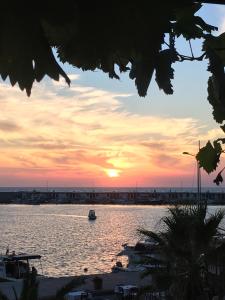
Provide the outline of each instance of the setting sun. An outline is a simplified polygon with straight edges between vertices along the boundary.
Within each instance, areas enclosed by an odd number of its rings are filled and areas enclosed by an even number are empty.
[[[115,169],[110,169],[106,170],[107,175],[110,177],[118,177],[119,175],[119,171]]]

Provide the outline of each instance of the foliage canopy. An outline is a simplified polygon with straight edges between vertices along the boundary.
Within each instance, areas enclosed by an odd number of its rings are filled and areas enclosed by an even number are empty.
[[[209,68],[214,77],[210,80],[216,83],[211,83],[213,91],[210,90],[210,98],[212,103],[216,101],[214,94],[218,96],[218,101],[222,101],[224,94],[221,86],[224,79],[220,70],[225,62],[225,53],[217,48],[223,48],[223,37],[212,37],[211,33],[216,27],[206,24],[203,19],[195,15],[202,5],[192,0],[162,0],[158,3],[145,0],[138,1],[134,0],[128,1],[95,1],[69,0],[62,2],[47,0],[43,3],[35,4],[27,0],[17,1],[10,1],[4,2],[1,12],[1,21],[0,73],[4,81],[8,76],[12,85],[18,83],[20,88],[30,95],[33,82],[42,80],[45,74],[58,81],[60,75],[64,77],[69,85],[70,80],[54,58],[51,47],[55,47],[58,58],[63,63],[67,62],[73,66],[85,70],[92,70],[99,69],[108,74],[110,78],[120,79],[115,70],[116,65],[120,72],[129,72],[129,77],[135,81],[139,96],[146,96],[149,85],[154,71],[157,84],[166,94],[173,94],[172,81],[174,75],[172,64],[178,61],[200,59],[206,55],[210,62]],[[187,57],[177,52],[175,41],[178,36],[183,36],[187,40],[204,38],[204,54],[201,58]]]

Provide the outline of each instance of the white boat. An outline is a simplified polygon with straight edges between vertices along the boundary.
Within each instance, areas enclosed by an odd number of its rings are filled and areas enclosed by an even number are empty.
[[[98,217],[95,215],[95,210],[90,210],[88,216],[89,220],[94,220]]]
[[[129,246],[128,244],[124,244],[122,245],[124,249],[120,252],[117,254],[117,258],[119,257],[123,257],[123,256],[127,257],[128,262],[126,267],[124,267],[118,264],[118,261],[112,268],[112,272],[116,272],[123,271],[128,272],[139,271],[143,271],[147,269],[151,269],[157,267],[155,266],[159,267],[159,264],[155,262],[158,261],[161,257],[158,251],[158,246],[159,246],[157,242],[150,238],[148,238],[144,240],[140,240],[133,246]],[[148,263],[144,263],[144,261],[149,261]],[[149,262],[152,261],[152,263]]]
[[[7,253],[4,255],[0,255],[0,278],[2,279],[14,281],[19,279],[23,279],[29,273],[36,273],[34,274],[38,276],[36,268],[29,262],[32,260],[38,260],[41,267],[41,261],[40,263],[41,256],[39,255],[25,254],[26,253],[15,254],[14,250],[10,255],[7,250]]]

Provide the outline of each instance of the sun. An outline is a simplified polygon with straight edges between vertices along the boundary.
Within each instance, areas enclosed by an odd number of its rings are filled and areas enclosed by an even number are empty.
[[[119,175],[119,170],[113,169],[107,169],[106,172],[109,177],[118,177]]]

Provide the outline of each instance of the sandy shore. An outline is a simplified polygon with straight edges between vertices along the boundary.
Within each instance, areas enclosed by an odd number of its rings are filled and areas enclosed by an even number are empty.
[[[96,274],[103,279],[103,284],[102,291],[113,291],[116,284],[135,284],[139,286],[145,286],[150,284],[152,278],[148,277],[141,279],[140,272],[117,272],[119,273],[114,273]],[[79,277],[72,277],[48,278],[43,278],[39,279],[39,298],[42,299],[56,295],[57,291],[67,284],[73,279]],[[0,283],[0,290],[11,300],[15,300],[15,296],[13,290],[13,286],[19,296],[22,288],[22,284],[21,280],[16,282],[8,282]],[[92,280],[96,275],[84,275],[85,283],[75,289],[87,289],[94,292],[94,288]]]

